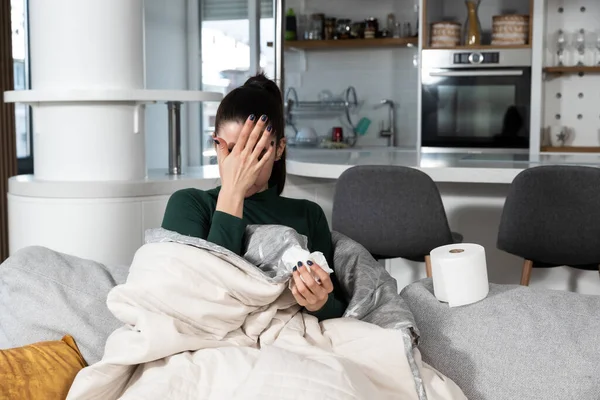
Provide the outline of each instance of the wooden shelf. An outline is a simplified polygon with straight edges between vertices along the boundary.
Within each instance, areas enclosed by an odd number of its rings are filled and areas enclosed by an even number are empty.
[[[592,146],[586,147],[588,146],[568,146],[564,147],[542,147],[541,150],[542,152],[563,153],[600,153],[600,147]]]
[[[335,50],[354,49],[387,48],[416,47],[418,44],[418,37],[412,37],[410,38],[386,38],[364,39],[327,40],[313,40],[291,41],[285,41],[284,45],[286,49],[292,49],[309,51],[312,50]],[[267,44],[272,46],[272,43]]]
[[[467,46],[441,47],[433,47],[429,45],[423,48],[426,50],[485,50],[508,49],[531,49],[531,46],[528,44],[524,45],[489,45]]]
[[[547,67],[543,68],[543,72],[550,74],[557,74],[559,75],[566,74],[593,73],[600,73],[600,66],[574,66],[572,67]]]

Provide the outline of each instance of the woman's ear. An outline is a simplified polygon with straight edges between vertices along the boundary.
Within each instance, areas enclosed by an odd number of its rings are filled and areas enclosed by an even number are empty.
[[[281,140],[280,138],[278,145],[276,153],[276,160],[277,160],[281,159],[286,147],[286,139],[284,136]]]

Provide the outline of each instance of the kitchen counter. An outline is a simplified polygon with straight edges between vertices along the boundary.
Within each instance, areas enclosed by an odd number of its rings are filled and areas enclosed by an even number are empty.
[[[429,175],[437,183],[472,183],[509,184],[519,172],[530,167],[550,164],[600,166],[600,155],[590,154],[545,154],[532,158],[527,154],[421,153],[411,149],[393,148],[383,147],[379,148],[327,149],[307,149],[290,147],[287,156],[287,171],[289,175],[312,178],[331,179],[335,180],[348,168],[358,165],[394,165],[418,168]],[[169,195],[177,190],[189,187],[207,189],[216,186],[219,177],[217,165],[189,168],[180,176],[168,176],[164,170],[150,170],[146,178],[133,181],[42,181],[31,175],[12,177],[9,181],[9,193],[16,196],[58,198],[117,198],[140,197]]]
[[[507,154],[435,153],[420,153],[414,150],[385,148],[331,150],[325,149],[312,149],[290,148],[288,153],[287,174],[313,178],[336,179],[348,168],[358,165],[392,165],[412,167],[417,168],[428,174],[436,183],[484,183],[509,184],[518,173],[528,168],[541,165],[581,165],[600,166],[600,155],[588,154],[544,154],[534,157],[524,154]]]
[[[168,175],[165,170],[149,170],[145,179],[121,181],[46,181],[38,179],[33,175],[22,175],[9,178],[9,194],[27,197],[66,198],[88,198],[92,199],[103,198],[130,198],[169,195],[178,190],[193,187],[208,189],[215,187],[219,178],[218,166],[214,165],[184,169],[184,175]]]

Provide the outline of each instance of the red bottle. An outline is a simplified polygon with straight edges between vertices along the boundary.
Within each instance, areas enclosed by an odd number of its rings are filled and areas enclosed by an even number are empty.
[[[341,127],[333,127],[332,132],[332,141],[335,142],[343,142],[343,128]]]

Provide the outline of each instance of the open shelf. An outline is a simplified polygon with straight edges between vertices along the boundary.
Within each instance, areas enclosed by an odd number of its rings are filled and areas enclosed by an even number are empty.
[[[496,45],[464,46],[459,46],[439,49],[473,50],[502,49],[515,49],[530,48],[533,41],[533,25],[536,18],[534,14],[534,2],[543,0],[512,0],[490,1],[485,0],[483,3],[490,3],[480,7],[478,13],[479,21],[481,25],[483,33],[482,38],[483,43],[492,41],[490,37],[493,30],[493,17],[497,15],[513,14],[518,15],[529,15],[529,33],[527,41],[528,44],[522,45],[500,46]],[[420,30],[424,49],[431,49],[432,24],[442,22],[458,22],[461,26],[461,40],[463,40],[463,31],[467,17],[467,10],[464,0],[421,0],[421,18],[422,24]]]
[[[487,50],[510,49],[530,49],[532,45],[527,44],[523,45],[486,45],[468,46],[460,45],[462,46],[444,47],[433,47],[428,45],[423,49],[430,50]]]
[[[543,72],[550,74],[556,74],[560,75],[567,74],[592,73],[600,73],[600,66],[561,66],[559,67],[547,67],[543,68]]]
[[[418,44],[418,37],[411,37],[409,38],[386,38],[364,39],[325,40],[312,40],[290,41],[285,41],[284,45],[286,49],[306,50],[335,50],[354,49],[387,48],[416,47]],[[272,46],[272,42],[267,45]]]
[[[547,146],[549,147],[542,147],[541,150],[542,152],[561,153],[600,153],[600,147],[594,146],[575,146],[557,147],[553,147]]]

